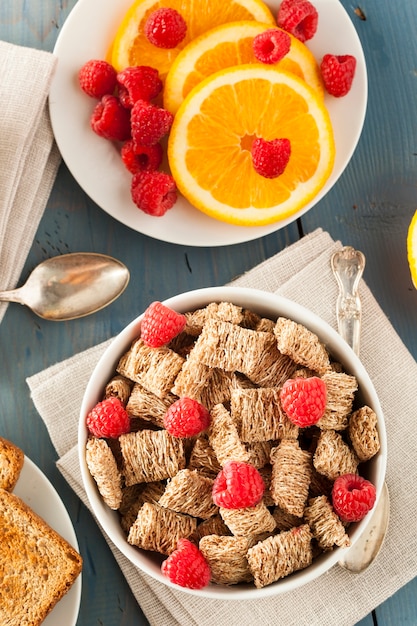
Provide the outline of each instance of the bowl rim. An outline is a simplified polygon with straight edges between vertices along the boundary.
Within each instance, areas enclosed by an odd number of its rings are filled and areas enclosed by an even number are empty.
[[[88,412],[101,398],[101,393],[106,383],[114,374],[116,364],[123,353],[139,335],[143,312],[114,337],[97,362],[85,389],[80,410],[78,432],[78,455],[83,485],[93,512],[105,533],[128,560],[142,571],[169,587],[197,596],[223,600],[258,599],[291,591],[314,580],[331,568],[350,549],[337,547],[314,560],[312,565],[260,589],[244,584],[231,586],[211,584],[200,590],[186,589],[172,583],[161,573],[159,565],[150,561],[144,552],[128,543],[119,523],[115,527],[114,522],[117,512],[110,510],[104,503],[98,493],[96,485],[86,465],[85,452],[87,433],[85,418]],[[362,402],[370,405],[376,413],[380,440],[380,450],[373,460],[374,473],[373,481],[376,486],[376,508],[384,484],[387,460],[387,438],[384,418],[380,402],[374,386],[362,362],[336,330],[316,314],[305,307],[287,298],[273,293],[246,287],[223,286],[202,288],[181,293],[164,300],[164,304],[180,312],[194,310],[214,301],[228,301],[273,318],[281,315],[303,324],[317,335],[326,346],[331,345],[332,356],[339,359],[341,355],[344,369],[356,377],[365,396]],[[349,533],[352,547],[366,527],[372,516],[368,514],[361,522],[351,525]]]

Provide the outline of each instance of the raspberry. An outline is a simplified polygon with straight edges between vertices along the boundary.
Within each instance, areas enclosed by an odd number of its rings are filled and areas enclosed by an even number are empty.
[[[278,10],[277,21],[278,26],[290,33],[302,42],[304,42],[312,38],[316,34],[318,23],[318,14],[316,8],[307,0],[283,0]]]
[[[170,554],[166,560],[162,563],[161,568],[162,573],[173,583],[185,588],[196,589],[201,589],[209,584],[211,574],[210,567],[200,550],[186,538],[183,538],[178,541],[176,550]]]
[[[186,319],[185,315],[181,314],[166,306],[158,300],[149,305],[144,314],[141,324],[141,337],[143,342],[147,345],[154,348],[163,346],[168,343],[182,331],[186,323]]]
[[[332,498],[333,508],[342,521],[347,522],[361,521],[374,505],[376,497],[376,491],[375,487],[371,482],[356,474],[345,474],[337,478],[333,484],[332,493]]]
[[[278,28],[269,29],[255,36],[253,43],[254,56],[263,63],[270,64],[276,63],[282,59],[289,51],[291,46],[291,40],[289,34]]]
[[[355,73],[356,67],[356,58],[351,55],[338,55],[326,54],[323,58],[320,67],[321,73],[326,90],[331,95],[335,97],[343,97],[350,91]]]
[[[289,140],[285,138],[268,141],[261,138],[256,138],[253,142],[251,152],[253,166],[257,173],[267,178],[276,178],[284,172],[290,158],[291,152],[291,145]]]
[[[121,157],[124,164],[133,175],[141,171],[152,171],[158,169],[163,159],[163,149],[160,143],[155,144],[151,146],[134,146],[133,140],[128,140],[123,145],[121,149]]]
[[[291,421],[295,424],[301,427],[307,427],[315,424],[323,416],[326,406],[327,393],[326,386],[323,380],[317,377],[312,377],[308,378],[302,378],[288,379],[283,385],[280,394],[280,400],[283,409]]]
[[[210,423],[210,414],[206,407],[195,400],[187,397],[182,397],[169,406],[164,417],[164,428],[173,436],[179,438],[191,437],[200,433],[207,429]]]
[[[172,113],[161,107],[159,107],[143,100],[139,100],[135,102],[131,111],[131,125],[132,137],[135,143],[139,145],[152,145],[159,142],[169,131],[173,121],[173,117]]]
[[[131,190],[132,199],[138,208],[147,214],[158,217],[163,216],[169,209],[173,207],[177,199],[177,188],[174,178],[169,174],[159,171],[143,171],[136,174],[132,177]]]
[[[230,460],[226,462],[214,481],[213,485],[212,494],[213,500],[216,505],[228,509],[232,509],[252,507],[261,501],[265,489],[265,485],[261,476],[257,469],[252,465],[248,463]]]
[[[148,101],[158,96],[162,89],[162,82],[159,76],[158,70],[148,66],[137,66],[126,68],[117,74],[117,80],[119,87],[119,96],[123,105],[128,108],[132,108],[133,104],[138,100],[143,100]]]
[[[93,98],[100,99],[106,95],[113,94],[116,86],[116,78],[117,74],[115,69],[107,62],[103,60],[97,60],[93,59],[85,63],[79,71],[78,78],[81,89],[88,95]]]
[[[122,106],[117,97],[110,95],[105,95],[102,99],[96,106],[92,114],[90,122],[94,132],[103,138],[114,141],[124,141],[130,138],[131,134],[130,129],[130,118],[128,110]]]
[[[164,48],[168,49],[175,48],[185,37],[187,29],[187,25],[183,17],[175,10],[171,8],[161,8],[152,12],[146,21],[144,31],[147,38],[152,44],[160,48]]]
[[[110,397],[95,405],[95,407],[87,414],[86,423],[90,433],[99,438],[115,438],[122,434],[126,433],[130,431],[130,418],[125,408],[119,398],[115,397]]]

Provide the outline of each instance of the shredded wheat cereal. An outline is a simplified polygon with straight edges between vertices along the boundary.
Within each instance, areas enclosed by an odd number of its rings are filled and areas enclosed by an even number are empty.
[[[179,538],[187,537],[198,545],[211,566],[212,582],[227,585],[249,583],[261,588],[310,565],[317,555],[334,547],[349,545],[349,537],[331,505],[331,489],[336,476],[357,471],[359,462],[366,462],[379,451],[379,442],[376,415],[369,407],[354,407],[357,380],[345,372],[339,363],[332,363],[325,347],[316,335],[300,324],[282,317],[274,321],[230,303],[220,302],[186,313],[186,328],[164,348],[148,348],[138,337],[119,361],[117,371],[104,390],[104,397],[113,395],[121,399],[131,418],[132,431],[113,440],[88,440],[86,455],[89,467],[105,502],[119,511],[121,525],[130,544],[166,555],[175,549]],[[212,483],[227,460],[248,462],[257,468],[265,484],[264,498],[255,506],[239,509],[217,508],[212,501]],[[325,381],[327,393],[326,411],[317,425],[305,430],[294,426],[283,412],[279,397],[282,384],[287,378],[318,376]],[[163,425],[165,411],[178,397],[191,396],[209,409],[212,422],[206,432],[192,438],[178,439],[168,434]]]

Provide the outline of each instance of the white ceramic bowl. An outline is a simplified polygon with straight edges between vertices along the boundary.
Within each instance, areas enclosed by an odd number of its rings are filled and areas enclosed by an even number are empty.
[[[166,305],[180,312],[185,312],[200,308],[213,301],[228,301],[252,310],[263,316],[275,319],[279,316],[286,317],[304,325],[316,334],[326,346],[333,358],[342,364],[346,372],[355,376],[359,384],[358,398],[360,403],[369,405],[377,415],[381,448],[379,452],[367,465],[366,477],[376,485],[378,503],[385,477],[387,453],[386,432],[382,410],[374,387],[360,360],[335,330],[313,313],[293,302],[281,297],[258,290],[228,287],[214,287],[183,293],[165,301]],[[107,507],[102,500],[86,465],[85,450],[87,431],[85,420],[87,413],[102,397],[104,387],[114,373],[117,361],[139,334],[141,315],[128,325],[111,343],[97,364],[88,383],[81,407],[78,439],[79,443],[79,458],[84,485],[94,513],[108,536],[119,549],[135,566],[166,585],[173,586],[160,572],[161,557],[154,555],[129,545],[118,521],[118,514]],[[193,595],[222,599],[255,599],[290,591],[311,581],[330,569],[347,549],[335,548],[314,560],[311,566],[258,590],[251,584],[224,586],[212,584],[201,590],[183,590]],[[352,546],[372,518],[368,514],[361,522],[351,525],[348,531]]]

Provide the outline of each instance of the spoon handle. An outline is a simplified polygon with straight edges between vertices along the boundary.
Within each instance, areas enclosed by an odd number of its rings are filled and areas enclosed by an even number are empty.
[[[0,302],[14,302],[22,304],[24,304],[24,300],[23,302],[21,291],[21,288],[5,291],[0,291]]]
[[[359,355],[360,343],[361,317],[361,304],[358,292],[358,286],[365,267],[365,257],[363,253],[349,246],[345,246],[340,250],[334,253],[331,259],[331,266],[339,287],[339,294],[336,305],[336,309],[338,328],[340,334],[352,348],[355,353]]]
[[[332,255],[331,266],[339,287],[339,295],[336,305],[336,312],[339,332],[359,357],[361,322],[361,304],[358,292],[358,286],[365,267],[365,255],[348,245]],[[338,564],[342,567],[352,572],[357,573],[364,571],[377,556],[384,541],[389,520],[389,492],[385,482],[379,500],[373,512],[368,526],[352,547],[348,550],[346,555],[339,559]]]

